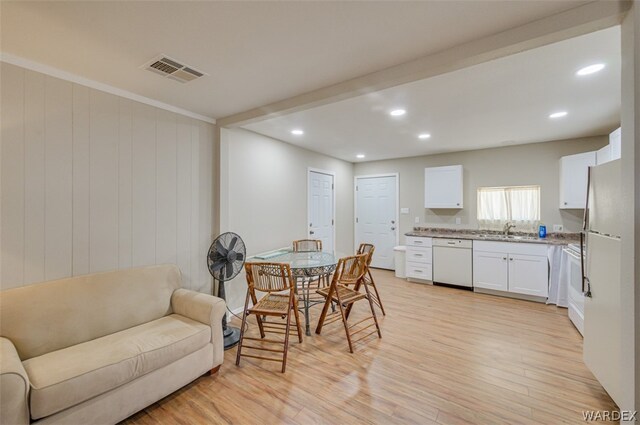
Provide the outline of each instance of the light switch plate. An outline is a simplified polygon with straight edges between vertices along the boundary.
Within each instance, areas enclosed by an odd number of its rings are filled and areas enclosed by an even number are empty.
[[[462,224],[461,223],[461,219],[460,217],[456,217],[455,219],[455,223],[458,225]]]
[[[559,224],[554,224],[553,227],[553,231],[556,232],[562,232],[563,230],[563,225]]]
[[[418,224],[420,222],[420,218],[419,217],[415,217],[415,221],[414,219],[415,224]]]
[[[408,208],[401,208],[401,214],[408,214],[410,213],[410,209]]]

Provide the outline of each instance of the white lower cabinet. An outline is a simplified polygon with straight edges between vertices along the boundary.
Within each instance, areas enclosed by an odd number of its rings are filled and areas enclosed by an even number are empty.
[[[407,245],[406,256],[406,274],[407,278],[411,278],[431,281],[433,276],[432,267],[432,239],[425,237],[407,237],[406,241]]]
[[[542,297],[548,297],[548,261],[547,257],[528,255],[522,255],[510,254],[509,261],[509,281],[508,290],[511,292]]]
[[[508,291],[508,271],[507,254],[488,252],[480,252],[474,251],[473,260],[473,283],[474,287],[503,291]]]
[[[548,297],[548,278],[549,272],[547,254],[547,246],[540,244],[474,241],[473,250],[473,287],[540,297]]]

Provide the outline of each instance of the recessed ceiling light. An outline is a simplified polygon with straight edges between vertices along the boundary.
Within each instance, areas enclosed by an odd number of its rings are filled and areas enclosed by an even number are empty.
[[[291,134],[296,135],[303,135],[304,133],[304,131],[299,129],[295,129],[291,131]]]
[[[421,133],[423,134],[419,134],[418,137],[420,139],[428,139],[432,136],[428,133]]]
[[[576,75],[581,76],[583,76],[595,73],[600,71],[605,68],[605,64],[600,63],[598,64],[593,64],[580,69],[576,73]]]
[[[365,155],[364,154],[358,154],[355,156],[359,159],[361,159],[365,158]]]
[[[549,115],[549,118],[553,119],[565,117],[568,113],[569,112],[563,111],[558,111],[560,112],[556,112]]]
[[[396,109],[391,111],[390,110],[390,115],[393,116],[401,116],[405,114],[406,112],[406,110],[402,109]]]

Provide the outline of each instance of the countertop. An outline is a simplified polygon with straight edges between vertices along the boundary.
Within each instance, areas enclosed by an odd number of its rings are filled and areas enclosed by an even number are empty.
[[[511,233],[509,238],[505,238],[501,232],[491,231],[485,231],[466,229],[434,228],[425,228],[415,227],[413,231],[405,233],[405,236],[440,238],[463,239],[481,241],[515,242],[520,243],[532,243],[552,245],[566,245],[572,243],[579,243],[579,233],[568,233],[564,232],[558,233],[548,233],[546,238],[538,238],[537,234],[531,233],[515,232]]]

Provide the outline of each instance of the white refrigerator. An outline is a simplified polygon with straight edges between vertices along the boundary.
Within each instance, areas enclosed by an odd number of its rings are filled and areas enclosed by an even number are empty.
[[[621,231],[619,218],[621,203],[621,180],[620,159],[589,168],[589,185],[583,232],[584,241],[582,245],[586,253],[582,264],[583,278],[583,290],[585,294],[584,315],[584,362],[616,403],[620,404],[621,388],[621,316],[620,281]]]

